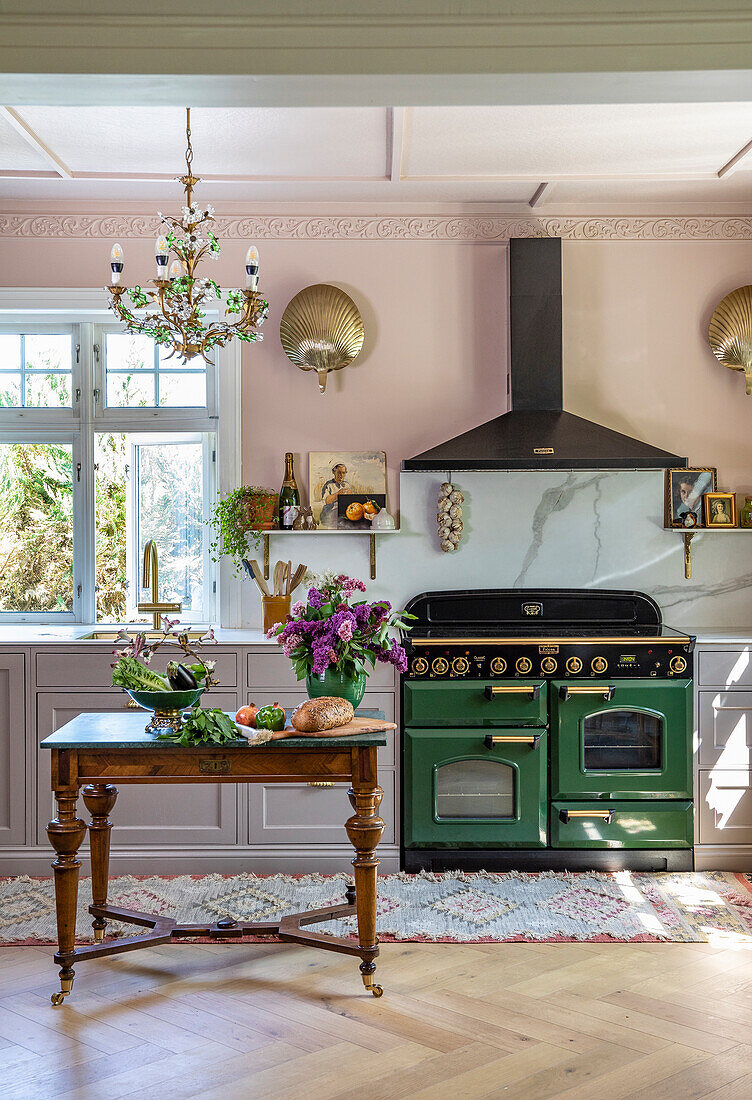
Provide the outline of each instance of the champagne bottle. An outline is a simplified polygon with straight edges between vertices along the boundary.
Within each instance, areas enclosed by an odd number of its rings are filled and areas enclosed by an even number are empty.
[[[299,513],[300,496],[294,474],[293,463],[293,454],[289,452],[285,454],[285,471],[284,480],[279,495],[279,512],[280,528],[284,530],[291,530],[294,522]]]

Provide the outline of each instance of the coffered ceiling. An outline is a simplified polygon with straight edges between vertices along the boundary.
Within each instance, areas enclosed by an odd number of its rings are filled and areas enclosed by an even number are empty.
[[[201,196],[216,201],[496,203],[528,209],[563,204],[620,205],[695,204],[709,210],[727,204],[752,207],[752,103],[609,104],[609,105],[374,107],[198,108],[191,113],[195,169],[204,180]],[[177,193],[174,178],[184,168],[184,111],[178,107],[10,106],[0,107],[0,199],[166,199]]]

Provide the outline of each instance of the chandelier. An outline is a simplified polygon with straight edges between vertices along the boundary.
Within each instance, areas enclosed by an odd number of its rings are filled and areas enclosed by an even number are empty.
[[[110,259],[111,277],[109,306],[125,325],[128,332],[151,336],[158,345],[171,349],[170,357],[177,354],[184,363],[198,356],[211,363],[209,355],[215,348],[224,346],[234,337],[246,343],[264,338],[257,330],[268,314],[268,303],[258,291],[259,256],[256,247],[249,247],[245,260],[246,288],[228,290],[226,298],[225,318],[239,315],[235,320],[211,320],[205,310],[221,306],[222,290],[213,278],[197,276],[198,265],[205,257],[218,258],[221,247],[211,227],[215,221],[212,205],[200,206],[193,201],[193,188],[201,180],[192,173],[193,150],[191,145],[190,108],[186,109],[186,174],[175,178],[184,186],[185,198],[181,219],[159,213],[164,231],[157,238],[155,248],[157,275],[152,281],[153,289],[127,288],[120,283],[125,255],[119,243],[113,245]],[[129,308],[124,299],[126,293],[134,308]]]

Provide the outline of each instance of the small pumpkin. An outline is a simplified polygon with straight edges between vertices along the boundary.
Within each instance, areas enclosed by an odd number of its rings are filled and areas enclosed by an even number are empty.
[[[364,507],[361,503],[354,501],[349,504],[346,509],[346,517],[352,521],[357,521],[363,518],[364,514]]]

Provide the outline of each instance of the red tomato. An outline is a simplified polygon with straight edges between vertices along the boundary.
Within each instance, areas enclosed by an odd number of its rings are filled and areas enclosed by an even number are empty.
[[[250,705],[241,707],[236,714],[235,720],[238,724],[255,728],[256,726],[256,716],[259,710],[252,702]]]

